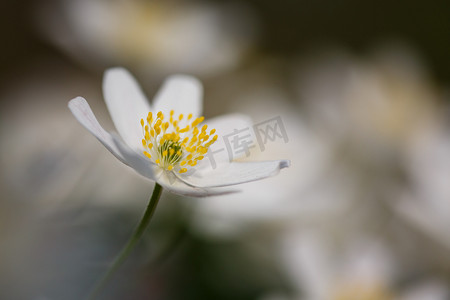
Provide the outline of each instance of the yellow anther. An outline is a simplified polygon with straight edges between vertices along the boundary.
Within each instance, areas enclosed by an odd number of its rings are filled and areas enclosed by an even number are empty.
[[[144,126],[144,120],[142,118],[140,121],[141,126]]]
[[[169,126],[169,124],[170,123],[166,122],[164,124],[164,130],[167,130]]]
[[[178,120],[176,120],[173,122],[173,126],[176,127],[178,123]]]
[[[173,116],[174,112],[174,110],[171,110],[170,112],[170,116]]]
[[[187,172],[187,169],[185,168],[181,168],[183,169],[180,169],[179,173],[183,173]]]
[[[203,156],[199,156],[195,159],[197,160],[201,160],[205,157]]]
[[[162,114],[162,111],[160,111],[157,113],[157,117],[160,118]]]
[[[212,129],[210,132],[210,135],[213,135],[216,131],[216,129]]]
[[[154,129],[151,129],[150,133],[153,138],[155,136],[155,132]]]
[[[184,115],[182,114],[180,114],[178,119],[181,121],[183,119]]]
[[[191,160],[193,156],[194,155],[190,154],[186,157],[187,160]]]
[[[179,129],[180,133],[183,133],[189,131],[190,127],[188,124],[186,127],[180,130]]]
[[[196,126],[204,120],[204,117],[200,117],[200,118],[195,119],[192,124],[193,127]]]
[[[187,163],[186,162],[184,159],[183,161],[181,161],[180,165],[183,166]]]
[[[145,133],[145,140],[149,140],[150,138],[148,131],[146,132]]]
[[[170,156],[173,156],[175,152],[176,151],[172,148],[169,150]]]
[[[150,131],[149,130],[149,126],[147,124],[144,129],[145,129],[146,132]]]
[[[170,171],[173,170],[174,167],[171,165],[169,165],[167,169]]]
[[[192,117],[193,115],[194,114],[190,113],[187,118],[189,121]]]
[[[161,131],[162,130],[158,127],[159,128],[155,128],[156,132],[156,135],[159,135]]]
[[[142,144],[145,149],[147,146],[146,140],[144,139],[142,139]]]
[[[202,126],[202,132],[206,131],[206,130],[208,126],[206,124]]]
[[[152,149],[153,145],[152,143],[149,143],[148,146],[149,149]]]
[[[178,156],[181,156],[182,153],[181,150],[178,150],[177,153]]]
[[[158,159],[156,159],[155,163],[158,164],[160,163],[160,160]]]
[[[149,153],[146,151],[142,152],[144,153],[144,155],[150,159],[151,159],[151,157],[150,153]]]

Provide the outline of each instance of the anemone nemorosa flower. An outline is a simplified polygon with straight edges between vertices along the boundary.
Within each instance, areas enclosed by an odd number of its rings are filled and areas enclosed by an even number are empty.
[[[224,187],[257,180],[276,175],[280,169],[290,166],[289,160],[280,160],[256,162],[242,162],[230,161],[226,151],[224,135],[232,133],[234,129],[251,127],[251,120],[244,115],[234,114],[222,116],[204,122],[204,117],[200,116],[202,112],[202,85],[197,79],[184,75],[174,75],[167,79],[151,105],[147,100],[134,78],[123,68],[115,68],[106,71],[103,83],[103,91],[106,104],[115,126],[120,136],[106,132],[96,119],[86,100],[80,96],[69,101],[69,107],[76,119],[100,141],[116,158],[149,179],[155,181],[172,192],[192,196],[202,196],[232,192]],[[213,152],[212,149],[220,149]],[[213,157],[208,155],[215,153]]]

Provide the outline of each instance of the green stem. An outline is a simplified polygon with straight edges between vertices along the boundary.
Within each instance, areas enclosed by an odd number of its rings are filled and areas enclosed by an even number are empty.
[[[96,284],[87,299],[92,300],[98,296],[109,281],[120,266],[122,265],[141,238],[147,227],[154,213],[158,203],[160,197],[162,192],[162,186],[156,183],[154,189],[145,212],[139,224],[135,230],[133,234],[127,243],[116,257],[111,266],[103,276]]]

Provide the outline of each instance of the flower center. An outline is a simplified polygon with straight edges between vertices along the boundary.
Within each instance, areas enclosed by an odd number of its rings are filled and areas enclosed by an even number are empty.
[[[174,110],[170,110],[170,117],[168,121],[164,121],[164,115],[161,111],[157,113],[156,118],[149,112],[145,123],[144,119],[140,119],[143,135],[142,144],[144,148],[143,154],[157,165],[166,170],[170,171],[174,170],[180,173],[188,172],[188,168],[196,166],[197,162],[203,159],[209,148],[217,139],[217,135],[212,136],[217,130],[213,129],[207,134],[207,125],[203,125],[200,130],[198,126],[204,119],[204,117],[199,117],[192,121],[192,114],[189,114],[185,119],[183,114],[179,114],[175,119],[174,114]]]

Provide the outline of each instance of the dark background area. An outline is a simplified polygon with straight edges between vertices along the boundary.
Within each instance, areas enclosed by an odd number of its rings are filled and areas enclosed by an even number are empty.
[[[308,1],[283,0],[279,1],[257,0],[246,0],[256,12],[261,22],[261,51],[286,58],[301,53],[307,53],[319,47],[331,44],[341,46],[359,53],[379,42],[385,42],[391,39],[404,41],[417,50],[426,60],[438,82],[447,82],[450,78],[450,1],[359,1],[355,0],[335,1],[330,0]],[[36,29],[35,9],[42,1],[22,0],[18,1],[2,1],[1,8],[0,28],[3,41],[0,54],[0,77],[3,84],[26,69],[30,64],[43,58],[64,59],[60,51],[41,38]]]

